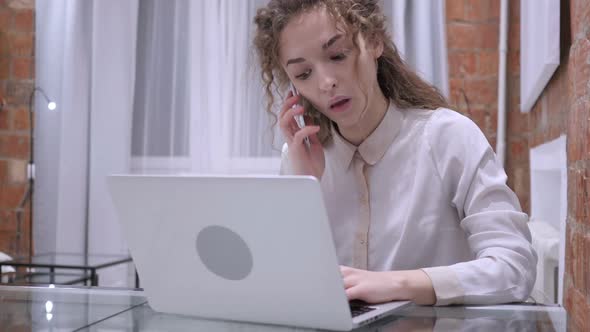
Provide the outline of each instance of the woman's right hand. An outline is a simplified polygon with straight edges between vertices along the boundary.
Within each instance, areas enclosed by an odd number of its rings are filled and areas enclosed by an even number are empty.
[[[292,168],[296,175],[314,175],[317,179],[321,179],[325,166],[325,161],[323,148],[317,136],[320,127],[316,125],[308,125],[300,129],[295,120],[294,116],[304,114],[304,110],[303,106],[295,104],[299,101],[300,96],[293,96],[292,92],[290,92],[284,103],[279,118],[279,125],[288,146],[288,157]],[[305,137],[308,137],[310,142],[310,148],[308,149],[304,141]],[[305,117],[306,124],[310,123],[311,118]]]

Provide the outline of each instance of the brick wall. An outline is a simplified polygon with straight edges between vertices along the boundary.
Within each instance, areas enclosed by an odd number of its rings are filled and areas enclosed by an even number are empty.
[[[518,195],[524,210],[530,214],[530,196],[529,149],[566,134],[568,151],[568,208],[566,248],[565,304],[569,314],[569,329],[576,331],[590,331],[590,39],[590,0],[561,0],[561,60],[558,68],[530,113],[524,114],[519,112],[520,94],[519,90],[520,52],[520,2],[514,0],[510,2],[509,46],[507,80],[508,96],[506,167],[510,185]],[[451,100],[457,110],[471,117],[482,129],[494,147],[496,132],[499,11],[500,0],[446,0]]]
[[[468,116],[478,124],[494,148],[496,143],[497,121],[497,110],[500,0],[446,0],[446,8],[451,101],[456,110]],[[525,211],[530,213],[528,142],[529,130],[526,114],[519,113],[519,101],[520,97],[519,84],[519,9],[519,1],[510,1],[510,17],[507,62],[507,99],[506,162],[506,170],[509,176],[509,185],[516,192]]]
[[[29,203],[25,206],[20,222],[17,222],[16,209],[26,190],[26,165],[28,160],[30,139],[29,133],[28,102],[29,94],[33,87],[34,81],[34,20],[33,1],[20,1],[0,0],[0,104],[2,108],[0,112],[0,250],[10,255],[22,255],[28,253],[30,236],[29,223]]]
[[[581,331],[590,331],[590,325],[590,0],[570,0],[568,13],[571,19],[569,34],[570,40],[569,51],[562,61],[562,70],[551,80],[553,85],[547,88],[543,94],[548,105],[566,105],[569,110],[568,116],[563,125],[567,127],[568,163],[568,211],[566,243],[566,275],[565,282],[566,304],[571,316],[570,322],[575,329]]]

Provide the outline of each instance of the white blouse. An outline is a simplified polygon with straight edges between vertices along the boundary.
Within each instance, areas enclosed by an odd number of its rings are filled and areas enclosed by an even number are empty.
[[[536,276],[536,254],[531,246],[531,237],[527,226],[528,216],[522,212],[517,197],[506,184],[507,176],[482,132],[471,120],[449,109],[427,110],[400,110],[391,105],[382,121],[371,135],[357,147],[349,143],[333,129],[333,139],[325,148],[326,167],[320,181],[340,265],[375,271],[422,269],[431,278],[437,298],[436,306],[456,303],[473,304],[491,304],[526,300],[533,286]],[[291,174],[287,153],[283,150],[281,174]]]

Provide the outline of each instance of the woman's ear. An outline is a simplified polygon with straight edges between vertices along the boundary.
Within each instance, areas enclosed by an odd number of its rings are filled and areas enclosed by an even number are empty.
[[[371,44],[372,51],[371,51],[375,60],[376,60],[382,56],[384,49],[384,44],[382,40],[380,39],[375,39]]]

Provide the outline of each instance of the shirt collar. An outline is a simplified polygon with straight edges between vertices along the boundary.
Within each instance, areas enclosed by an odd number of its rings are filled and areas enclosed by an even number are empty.
[[[367,164],[374,165],[381,160],[385,153],[389,148],[400,131],[403,118],[403,113],[399,110],[390,101],[390,105],[382,120],[375,130],[357,147],[350,143],[340,135],[333,124],[332,127],[332,133],[334,149],[335,154],[338,160],[345,168],[349,167],[355,154],[358,153]]]

